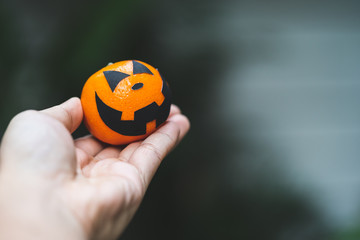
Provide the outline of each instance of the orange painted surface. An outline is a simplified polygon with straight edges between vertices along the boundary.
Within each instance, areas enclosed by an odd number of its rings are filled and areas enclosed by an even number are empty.
[[[122,112],[121,120],[134,120],[134,112],[149,105],[155,101],[158,106],[162,104],[165,98],[162,92],[163,81],[157,69],[146,63],[140,61],[136,61],[146,66],[153,74],[137,74],[133,75],[133,64],[131,60],[128,60],[115,63],[105,67],[93,74],[84,85],[81,97],[81,102],[83,107],[85,124],[92,135],[104,142],[116,145],[120,145],[143,139],[157,129],[154,121],[147,124],[146,134],[139,136],[128,136],[122,135],[110,129],[102,120],[98,111],[95,96],[95,92],[105,104],[112,108]],[[131,75],[118,83],[114,91],[112,91],[104,75],[103,71],[117,71]],[[143,83],[143,88],[136,90],[132,90],[132,86],[137,83]]]

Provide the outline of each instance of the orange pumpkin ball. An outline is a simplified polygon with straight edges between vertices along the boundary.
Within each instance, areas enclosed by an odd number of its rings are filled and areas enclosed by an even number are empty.
[[[146,63],[135,60],[128,60],[111,64],[103,68],[91,76],[86,82],[83,88],[81,96],[81,101],[84,113],[84,121],[86,126],[92,135],[104,142],[115,145],[127,144],[134,141],[141,140],[156,130],[167,118],[170,112],[171,98],[171,93],[167,83],[162,78],[158,70]]]

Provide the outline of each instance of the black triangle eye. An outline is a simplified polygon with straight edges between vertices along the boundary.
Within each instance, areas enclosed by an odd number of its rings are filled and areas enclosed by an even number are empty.
[[[103,71],[104,75],[112,91],[114,91],[116,87],[119,83],[122,80],[129,76],[128,74],[116,71]]]
[[[132,61],[133,63],[133,74],[146,73],[153,75],[153,73],[144,65],[136,61]]]

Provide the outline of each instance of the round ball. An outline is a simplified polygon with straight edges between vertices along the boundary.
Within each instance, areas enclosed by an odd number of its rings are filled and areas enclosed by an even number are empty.
[[[128,60],[110,64],[94,74],[88,79],[83,88],[81,98],[84,114],[84,121],[86,126],[92,135],[104,142],[115,145],[127,144],[134,141],[141,140],[156,130],[161,124],[165,122],[170,112],[171,98],[171,93],[167,83],[162,78],[158,70],[146,63],[135,60]]]

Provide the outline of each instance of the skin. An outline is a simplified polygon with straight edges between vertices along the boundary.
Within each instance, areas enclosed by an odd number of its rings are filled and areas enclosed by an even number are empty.
[[[79,127],[83,117],[81,104],[79,98],[72,98],[62,104],[42,111],[35,111],[31,110],[20,113],[12,119],[3,137],[0,152],[0,239],[116,239],[124,230],[138,208],[149,184],[157,169],[164,158],[183,138],[188,131],[190,126],[188,119],[180,112],[179,108],[173,105],[168,119],[164,125],[144,140],[121,147],[106,145],[89,136],[74,140],[70,134]]]

